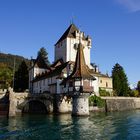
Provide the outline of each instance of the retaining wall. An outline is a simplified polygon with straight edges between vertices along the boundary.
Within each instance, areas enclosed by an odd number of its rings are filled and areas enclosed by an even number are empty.
[[[136,109],[140,109],[140,98],[134,97],[102,97],[102,99],[105,99],[106,103],[106,104],[105,108],[107,112],[116,111],[132,110]]]

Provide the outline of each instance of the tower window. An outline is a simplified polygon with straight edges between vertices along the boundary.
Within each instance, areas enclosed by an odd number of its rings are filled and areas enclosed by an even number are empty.
[[[106,87],[108,87],[108,83],[106,81]]]
[[[69,83],[69,87],[73,87],[73,82],[71,80]]]

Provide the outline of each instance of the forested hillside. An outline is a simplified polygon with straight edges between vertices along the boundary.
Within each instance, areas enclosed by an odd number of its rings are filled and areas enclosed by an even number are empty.
[[[30,61],[29,60],[21,56],[9,54],[0,53],[0,69],[2,64],[3,66],[3,64],[12,69],[14,68],[14,60],[15,62],[15,69],[17,70],[22,61],[24,60],[29,67],[29,63]]]
[[[10,86],[13,87],[13,79],[16,79],[14,78],[13,78],[15,74],[18,70],[22,63],[25,62],[25,66],[26,64],[28,68],[29,67],[30,61],[27,59],[21,56],[9,54],[0,53],[0,90],[2,87],[2,89],[6,88]]]

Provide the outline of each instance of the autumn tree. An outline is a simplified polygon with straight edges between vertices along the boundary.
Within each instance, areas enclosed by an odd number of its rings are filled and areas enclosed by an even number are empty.
[[[12,86],[13,76],[13,72],[12,68],[7,66],[6,64],[2,63],[0,63],[0,82],[2,83],[0,87],[0,88],[5,89],[6,89],[10,86]]]
[[[116,63],[114,67],[113,68],[112,72],[113,84],[113,89],[116,93],[118,96],[129,96],[130,89],[128,84],[128,80],[124,70],[122,66],[117,63]]]

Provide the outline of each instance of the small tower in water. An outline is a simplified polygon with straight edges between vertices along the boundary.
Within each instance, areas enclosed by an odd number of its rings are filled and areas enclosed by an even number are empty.
[[[88,98],[93,91],[92,82],[95,79],[91,73],[90,74],[89,67],[86,65],[85,60],[84,53],[83,51],[84,47],[81,42],[80,40],[79,43],[77,47],[77,52],[76,56],[75,65],[72,74],[67,77],[62,83],[63,84],[68,85],[68,94],[71,95],[72,99],[72,115],[78,116],[82,116],[89,115],[89,105]]]

